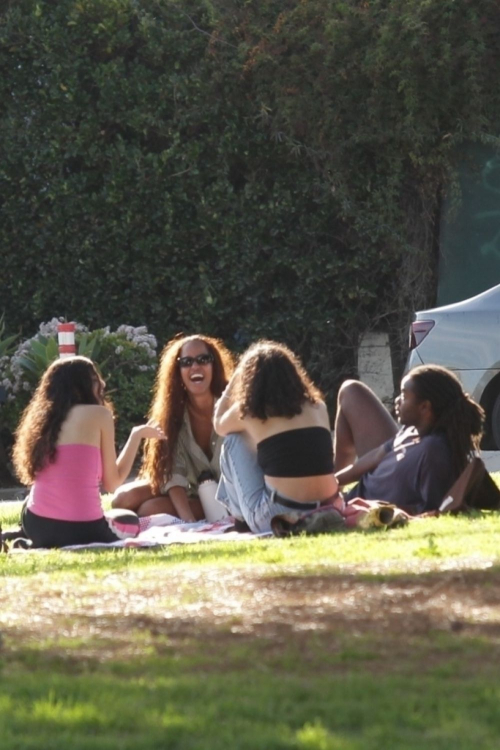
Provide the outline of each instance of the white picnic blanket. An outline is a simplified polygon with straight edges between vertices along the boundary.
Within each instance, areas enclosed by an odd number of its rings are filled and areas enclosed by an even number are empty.
[[[241,533],[234,531],[234,519],[229,517],[213,522],[201,521],[193,523],[185,523],[176,517],[165,514],[158,514],[140,519],[141,530],[138,536],[106,544],[102,543],[95,543],[83,545],[73,545],[60,548],[66,550],[75,550],[97,548],[126,548],[151,547],[163,545],[213,541],[249,541],[261,537],[273,535],[271,531],[257,534],[249,532]]]

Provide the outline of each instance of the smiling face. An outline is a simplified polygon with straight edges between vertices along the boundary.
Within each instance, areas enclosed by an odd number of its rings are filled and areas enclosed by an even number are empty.
[[[203,395],[210,391],[213,371],[213,363],[200,364],[194,359],[202,355],[210,355],[210,351],[204,342],[200,340],[194,340],[186,343],[182,348],[180,354],[180,358],[188,357],[193,358],[192,364],[188,367],[180,367],[181,378],[184,386],[189,396],[198,396]]]

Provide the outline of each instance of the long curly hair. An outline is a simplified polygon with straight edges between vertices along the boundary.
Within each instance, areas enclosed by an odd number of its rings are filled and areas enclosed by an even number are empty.
[[[178,360],[184,345],[191,342],[203,342],[214,358],[212,369],[212,378],[210,389],[215,398],[219,397],[227,384],[234,367],[233,357],[221,340],[200,334],[187,336],[180,334],[167,343],[163,350],[155,382],[153,399],[148,418],[158,421],[165,433],[167,441],[145,440],[143,459],[140,476],[150,482],[154,494],[158,494],[162,485],[171,478],[176,445],[183,420],[187,399],[187,394],[183,385]]]
[[[71,358],[55,360],[45,371],[31,400],[23,413],[15,434],[15,443],[13,451],[13,462],[15,471],[21,482],[27,485],[32,484],[38,472],[55,459],[57,441],[62,426],[73,406],[82,404],[95,405],[104,405],[111,409],[111,405],[103,397],[104,382],[92,361],[84,357],[76,356]],[[96,380],[100,385],[100,394],[96,396],[95,389]]]
[[[297,356],[286,346],[277,342],[266,340],[261,340],[250,346],[243,355],[238,365],[235,387],[235,398],[240,404],[240,418],[247,416],[263,420],[273,417],[292,417],[300,414],[305,403],[315,404],[323,399],[322,394],[309,377]]]
[[[459,380],[452,372],[443,367],[435,365],[423,365],[410,370],[408,375],[412,382],[412,388],[418,400],[429,400],[435,417],[432,432],[441,432],[445,434],[450,445],[452,456],[452,466],[458,474],[463,470],[468,462],[480,449],[480,443],[483,432],[485,413],[481,406],[474,401],[463,389]]]

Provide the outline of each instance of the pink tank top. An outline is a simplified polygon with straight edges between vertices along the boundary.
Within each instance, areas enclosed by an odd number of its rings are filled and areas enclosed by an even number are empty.
[[[67,444],[58,446],[54,463],[49,463],[37,474],[28,499],[28,509],[41,517],[67,521],[90,521],[97,520],[103,516],[99,487],[102,476],[102,462],[100,448],[84,444]]]

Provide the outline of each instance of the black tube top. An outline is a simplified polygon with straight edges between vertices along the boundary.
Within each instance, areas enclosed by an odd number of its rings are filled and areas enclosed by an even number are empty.
[[[333,473],[333,447],[331,433],[327,428],[317,426],[295,429],[273,435],[259,442],[257,446],[257,455],[258,463],[264,474],[268,476],[289,478],[326,475]]]

